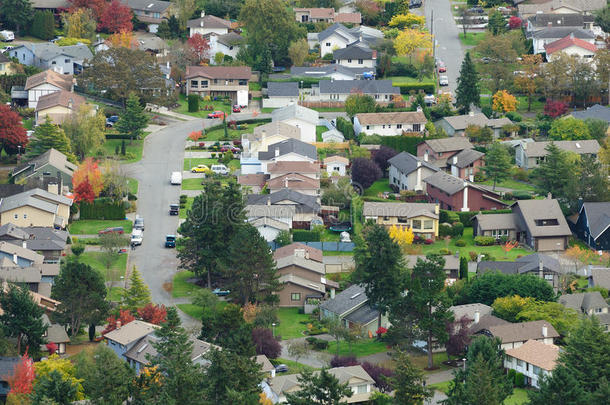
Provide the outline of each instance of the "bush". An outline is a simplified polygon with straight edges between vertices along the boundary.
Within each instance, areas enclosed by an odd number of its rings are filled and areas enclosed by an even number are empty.
[[[447,236],[451,236],[453,231],[452,229],[452,225],[443,223],[439,225],[439,236],[442,237]]]
[[[293,235],[292,233],[293,238],[293,242],[319,242],[321,238],[321,237],[320,233],[316,231],[300,230],[293,230]]]
[[[190,94],[187,99],[188,101],[188,112],[198,112],[199,110],[199,96],[196,94]]]
[[[423,141],[422,138],[417,137],[395,136],[384,136],[380,138],[380,144],[391,148],[399,152],[405,151],[413,155],[417,155],[417,145]]]
[[[401,94],[411,94],[412,91],[417,92],[422,91],[428,94],[434,94],[435,90],[435,85],[432,83],[402,83],[394,86],[399,88]]]
[[[484,105],[481,109],[482,113],[488,118],[492,118],[493,114],[493,110],[491,106],[487,105]]]
[[[179,202],[182,203],[186,203],[188,197],[186,197],[188,196],[183,194],[179,196]]]
[[[443,255],[451,255],[451,251],[449,249],[445,248],[441,248],[439,251],[440,254]]]
[[[510,380],[514,384],[516,373],[517,372],[513,369],[509,369],[507,374]]]
[[[280,353],[281,355],[282,348],[279,342],[272,336],[272,331],[266,328],[254,328],[252,331],[252,339],[256,349],[256,353],[259,355],[265,355],[269,358],[273,359],[279,357]]]
[[[520,114],[511,111],[506,113],[506,117],[510,119],[511,121],[516,122],[520,122],[522,121],[522,117]]]
[[[461,237],[463,234],[464,230],[464,226],[461,222],[457,222],[455,223],[454,223],[452,228],[452,232],[451,236],[456,237]]]
[[[388,392],[392,391],[392,385],[391,380],[394,375],[394,371],[384,367],[367,362],[362,363],[363,368],[375,382],[375,386],[382,392]]]
[[[80,219],[89,219],[112,220],[121,220],[125,218],[125,207],[120,200],[118,203],[102,199],[96,199],[92,204],[85,202],[80,202]]]
[[[338,367],[344,367],[360,365],[358,361],[355,356],[338,356],[334,355],[330,362],[330,366],[333,368]]]
[[[85,246],[81,244],[76,244],[72,246],[72,252],[75,256],[79,256],[84,252],[85,248]]]
[[[466,242],[465,240],[461,239],[460,239],[456,241],[455,244],[458,247],[465,247],[467,243]]]
[[[495,242],[495,238],[488,236],[478,236],[474,238],[475,244],[475,245],[480,246],[492,246]]]
[[[523,373],[517,372],[515,375],[515,380],[514,380],[516,388],[523,388],[525,385],[525,377]]]
[[[470,262],[471,261],[476,262],[478,257],[478,253],[473,251],[469,251]]]

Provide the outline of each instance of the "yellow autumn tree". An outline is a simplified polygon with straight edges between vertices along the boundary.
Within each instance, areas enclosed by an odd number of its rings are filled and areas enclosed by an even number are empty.
[[[535,299],[531,297],[521,297],[517,295],[512,296],[496,298],[492,305],[494,312],[497,316],[510,322],[517,322],[517,315],[526,308],[535,302]]]
[[[47,377],[52,372],[58,372],[64,381],[69,381],[76,389],[75,400],[81,400],[85,398],[82,384],[83,380],[75,377],[76,373],[75,365],[69,359],[61,359],[57,354],[53,354],[46,360],[34,364],[36,379],[34,384],[41,379]]]
[[[87,8],[81,7],[73,11],[64,13],[62,15],[62,19],[64,26],[64,33],[67,38],[82,38],[92,40],[95,38],[95,33],[97,24],[92,10]]]
[[[389,235],[394,242],[395,242],[403,249],[412,244],[414,239],[414,233],[410,227],[405,227],[393,225],[392,226],[389,231]]]
[[[264,405],[273,405],[273,402],[264,394],[266,393],[261,392],[259,396],[259,404]]]
[[[516,111],[517,105],[517,99],[506,90],[499,90],[494,94],[493,99],[493,110],[500,113],[504,113]]]
[[[399,56],[408,56],[412,60],[412,54],[419,48],[432,48],[432,42],[431,35],[427,32],[416,29],[405,29],[397,36],[394,42],[394,48]]]
[[[122,31],[117,33],[110,35],[106,41],[106,43],[113,47],[122,47],[132,49],[138,49],[138,43],[134,36],[133,32],[129,31]]]
[[[253,323],[259,311],[258,305],[250,303],[247,303],[247,304],[243,306],[242,311],[243,317],[246,323]]]
[[[405,14],[398,14],[393,16],[388,25],[391,27],[395,27],[399,29],[411,28],[415,25],[422,27],[425,25],[425,17],[417,15],[410,13]]]

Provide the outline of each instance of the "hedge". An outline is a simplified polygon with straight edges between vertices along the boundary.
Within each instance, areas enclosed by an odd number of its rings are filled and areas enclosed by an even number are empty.
[[[260,123],[268,123],[272,121],[270,118],[263,118],[261,119],[251,119],[236,121],[237,124],[241,124]],[[215,130],[222,129],[224,128],[224,123],[222,123],[206,128],[204,133],[208,133]],[[229,121],[227,121],[227,125]]]
[[[342,117],[337,117],[336,122],[336,127],[339,131],[343,133],[345,139],[348,140],[355,139],[355,135],[352,123],[348,120]]]
[[[525,387],[525,377],[523,373],[517,372],[515,375],[515,384],[514,384],[517,388],[521,388]]]
[[[113,134],[106,134],[105,137],[107,140],[114,139],[130,140],[133,138],[128,134],[123,134],[115,133]]]
[[[85,202],[80,202],[80,219],[116,220],[120,220],[125,219],[125,208],[123,202],[112,202],[95,200],[93,204]]]
[[[495,244],[495,238],[490,236],[476,236],[474,239],[475,245],[480,246],[491,246]]]
[[[432,83],[410,83],[394,84],[393,82],[393,86],[398,87],[401,94],[409,94],[413,91],[418,92],[421,90],[428,94],[435,94],[435,85]]]
[[[293,230],[293,242],[319,242],[321,238],[321,236],[319,232],[312,231],[306,230]]]
[[[412,154],[417,156],[417,145],[423,142],[425,139],[417,137],[397,136],[384,136],[380,138],[381,145],[387,146],[399,152],[403,152],[404,151]]]
[[[188,101],[188,112],[198,112],[199,110],[199,95],[195,94],[189,94],[187,99]]]
[[[13,75],[0,75],[0,87],[5,93],[10,94],[12,86],[25,86],[27,78],[27,74],[15,74]]]
[[[455,211],[440,210],[439,221],[442,223],[446,222],[449,223],[453,223],[458,221],[462,223],[466,227],[472,227],[472,218],[477,215],[480,211],[453,212]],[[491,214],[512,213],[512,210],[508,209],[504,209],[500,210],[486,210],[479,213],[483,214]]]

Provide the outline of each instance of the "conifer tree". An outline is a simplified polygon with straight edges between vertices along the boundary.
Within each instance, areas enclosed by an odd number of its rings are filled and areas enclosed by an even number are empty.
[[[458,79],[458,85],[456,91],[456,106],[462,114],[468,113],[470,110],[471,104],[480,107],[480,100],[479,77],[469,52],[466,53],[466,54],[460,70],[460,75]]]
[[[119,133],[128,134],[132,140],[137,139],[141,136],[148,123],[148,117],[144,111],[144,109],[140,104],[140,98],[132,94],[127,100],[125,110],[119,117],[119,119],[115,126],[116,129]]]
[[[76,162],[76,157],[73,155],[70,141],[66,135],[62,128],[51,122],[50,118],[47,116],[44,123],[40,124],[34,131],[34,134],[29,144],[27,156],[28,159],[36,157],[53,148],[65,154],[71,162]]]
[[[135,313],[138,308],[141,308],[152,302],[150,291],[147,285],[143,281],[138,270],[134,265],[129,280],[130,287],[122,291],[121,307],[127,309],[133,313]]]

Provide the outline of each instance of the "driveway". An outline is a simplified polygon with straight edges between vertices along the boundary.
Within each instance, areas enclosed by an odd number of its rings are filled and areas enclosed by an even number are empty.
[[[425,11],[426,23],[429,29],[433,29],[436,41],[436,57],[441,59],[445,64],[447,68],[447,75],[449,80],[449,84],[448,88],[454,97],[457,86],[457,79],[459,75],[459,71],[464,57],[464,52],[458,36],[459,31],[452,14],[450,0],[427,0],[425,3]],[[433,27],[431,27],[432,19],[432,9],[434,20]]]

